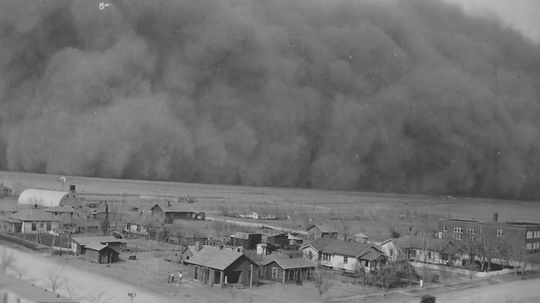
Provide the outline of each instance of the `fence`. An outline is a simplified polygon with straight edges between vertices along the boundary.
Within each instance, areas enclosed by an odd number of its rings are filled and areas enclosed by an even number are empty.
[[[27,240],[23,238],[20,238],[12,234],[0,233],[0,239],[3,240],[7,241],[35,250],[46,250],[51,248],[33,241]]]

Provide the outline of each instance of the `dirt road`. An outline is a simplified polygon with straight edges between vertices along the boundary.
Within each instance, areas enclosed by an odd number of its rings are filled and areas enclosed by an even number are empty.
[[[83,303],[87,302],[92,303],[103,303],[108,302],[121,303],[123,302],[130,303],[130,298],[127,293],[137,293],[134,302],[141,303],[163,303],[176,302],[171,298],[167,298],[144,290],[136,289],[132,286],[116,280],[81,271],[74,268],[62,266],[51,260],[51,256],[46,254],[36,254],[13,249],[5,246],[0,246],[0,252],[6,250],[13,253],[16,267],[23,269],[22,278],[44,288],[51,289],[51,283],[47,281],[52,269],[54,270],[62,280],[62,284],[58,293],[67,297],[71,297],[67,289],[71,288],[73,298]],[[7,273],[16,274],[13,269],[9,269]]]

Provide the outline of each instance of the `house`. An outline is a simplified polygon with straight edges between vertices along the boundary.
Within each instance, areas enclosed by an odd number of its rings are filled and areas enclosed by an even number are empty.
[[[133,221],[125,224],[124,227],[124,232],[132,234],[141,235],[145,236],[148,235],[148,229],[146,225],[140,220],[135,220]]]
[[[182,261],[185,261],[190,259],[191,257],[202,249],[209,246],[204,246],[199,244],[199,243],[194,244],[196,245],[189,245],[184,247],[181,252],[180,257]]]
[[[252,260],[242,253],[211,247],[206,247],[193,255],[189,260],[185,260],[184,264],[193,265],[194,274],[193,275],[194,280],[207,284],[223,286],[229,284],[239,284],[248,285],[251,283],[256,285],[258,281],[259,271],[259,266]]]
[[[283,248],[287,246],[289,242],[288,238],[287,233],[279,232],[273,232],[265,234],[264,233],[262,241],[272,246],[279,248]]]
[[[387,258],[381,250],[374,245],[365,243],[349,242],[337,239],[321,238],[304,245],[300,247],[304,257],[325,267],[341,270],[349,272],[354,272],[360,269],[368,271],[374,270],[381,264],[386,262]]]
[[[13,220],[10,216],[0,215],[0,232],[11,233],[20,232],[20,231],[22,227],[22,222],[18,220],[14,219]]]
[[[233,246],[241,246],[245,248],[246,249],[255,249],[257,244],[262,243],[262,234],[260,233],[252,233],[240,232],[236,232],[229,237],[229,244]]]
[[[197,219],[197,213],[191,206],[184,203],[175,203],[168,201],[164,203],[157,203],[150,209],[152,216],[157,217],[163,219],[166,224],[172,223],[175,219],[190,220]]]
[[[395,258],[403,258],[412,261],[434,264],[447,265],[456,265],[462,254],[461,248],[455,245],[451,241],[430,237],[420,237],[408,235],[403,237],[391,239],[397,249],[393,252],[397,254]],[[392,246],[388,241],[385,245],[389,250]]]
[[[8,276],[4,274],[0,274],[0,298],[2,298],[2,302],[7,302],[42,303],[78,303],[78,301],[64,297],[29,283],[26,281]]]
[[[315,240],[321,238],[328,238],[337,239],[338,235],[338,233],[336,227],[325,224],[315,224],[317,225],[312,225],[307,228],[308,235],[308,239],[311,240]]]
[[[310,260],[303,258],[274,258],[272,259],[268,259],[261,262],[263,276],[265,280],[275,281],[283,283],[308,280],[312,278],[317,265]]]
[[[15,232],[26,233],[56,233],[59,229],[60,225],[60,221],[51,214],[47,212],[43,209],[35,208],[31,208],[18,211],[9,218],[19,221],[21,226],[20,230],[15,230]]]
[[[11,203],[8,202],[4,203],[0,203],[0,215],[4,215],[9,216],[16,213],[17,211],[30,208],[26,205],[20,205],[16,203]]]
[[[403,252],[400,247],[396,244],[395,239],[388,239],[378,244],[379,248],[387,257],[389,261],[396,261],[403,257]]]
[[[76,206],[80,205],[80,200],[75,191],[75,187],[72,186],[69,192],[48,190],[36,189],[27,189],[23,191],[20,195],[18,199],[18,204],[33,205],[37,205],[45,207],[52,207],[69,205]]]
[[[91,261],[99,263],[112,263],[119,260],[120,249],[125,248],[126,241],[122,239],[117,239],[114,237],[105,236],[101,237],[72,237],[72,250],[77,255],[82,255]]]

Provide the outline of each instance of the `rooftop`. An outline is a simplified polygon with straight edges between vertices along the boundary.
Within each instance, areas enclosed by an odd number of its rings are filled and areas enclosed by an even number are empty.
[[[31,208],[33,209],[27,209],[21,210],[11,215],[11,218],[21,221],[57,221],[57,219],[52,214],[45,211],[46,210],[35,208]]]
[[[202,266],[208,267],[213,269],[224,270],[232,264],[241,257],[243,256],[252,262],[254,262],[242,253],[227,250],[223,250],[218,248],[212,247],[206,247],[194,254],[189,260],[183,261],[186,263]]]
[[[330,254],[335,254],[355,257],[360,256],[366,252],[372,246],[371,244],[354,242],[348,242],[338,239],[328,239],[322,238],[313,241],[307,245],[310,245],[319,251]]]
[[[337,228],[334,226],[327,224],[314,224],[310,226],[306,229],[308,230],[312,229],[314,227],[318,228],[322,233],[337,233]]]
[[[154,209],[156,206],[162,209],[162,211],[166,213],[175,212],[187,212],[196,213],[195,209],[186,203],[172,202],[159,202],[161,203],[157,203],[150,209]]]

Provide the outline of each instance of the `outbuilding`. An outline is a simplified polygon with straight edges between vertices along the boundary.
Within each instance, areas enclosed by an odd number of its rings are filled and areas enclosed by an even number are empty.
[[[37,205],[45,207],[54,207],[70,205],[75,206],[80,204],[78,197],[73,187],[73,190],[69,192],[48,190],[36,189],[27,189],[23,191],[20,195],[18,199],[18,204]]]
[[[295,258],[281,259],[277,258],[277,259],[267,261],[262,264],[264,273],[264,277],[266,280],[277,281],[282,283],[302,281],[312,279],[316,266],[313,262],[304,258]]]
[[[193,265],[194,275],[193,273],[194,280],[213,285],[239,284],[248,285],[251,283],[256,285],[258,281],[259,271],[258,265],[252,260],[242,253],[211,247],[206,247],[193,255],[189,260],[185,260],[184,263]]]

